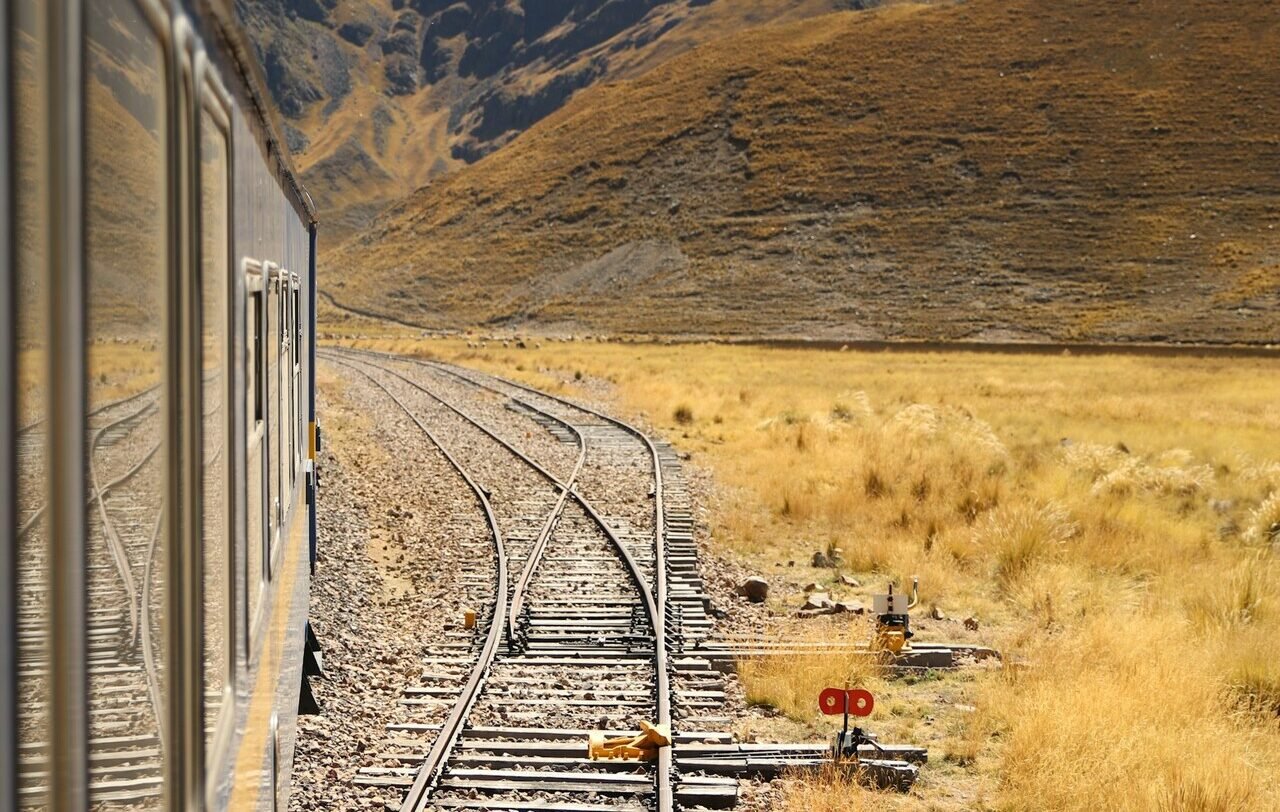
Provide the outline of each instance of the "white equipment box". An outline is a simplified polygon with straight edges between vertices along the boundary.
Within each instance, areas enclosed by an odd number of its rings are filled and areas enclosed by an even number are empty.
[[[878,594],[873,596],[873,610],[875,614],[907,614],[909,601],[907,595],[901,594]]]

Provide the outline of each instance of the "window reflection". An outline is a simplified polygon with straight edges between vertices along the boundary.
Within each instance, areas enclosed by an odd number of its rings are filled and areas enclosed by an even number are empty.
[[[166,260],[166,178],[164,142],[164,53],[148,21],[131,0],[100,0],[85,4],[85,175],[87,303],[86,324],[89,418],[86,442],[89,686],[91,751],[111,750],[111,760],[91,759],[90,798],[97,810],[159,806],[164,733],[162,699],[164,695],[165,491],[164,403],[160,385],[164,363]]]
[[[12,39],[12,71],[14,83],[13,143],[16,188],[24,191],[14,199],[14,226],[17,311],[16,335],[18,388],[16,401],[19,430],[16,438],[17,522],[16,540],[18,568],[16,589],[18,654],[17,680],[19,765],[18,792],[22,805],[37,809],[47,808],[48,756],[45,746],[49,739],[47,698],[50,661],[48,618],[49,584],[45,506],[48,497],[45,474],[47,435],[44,419],[47,393],[45,316],[48,311],[45,265],[46,202],[44,181],[38,174],[46,159],[45,142],[38,129],[46,114],[44,103],[48,97],[38,69],[44,58],[43,4],[37,0],[21,0],[14,5],[15,33]]]
[[[201,115],[201,242],[203,468],[204,638],[205,676],[204,683],[206,740],[211,743],[229,682],[231,646],[229,595],[229,529],[227,487],[230,477],[226,446],[228,434],[226,355],[227,340],[228,260],[228,172],[227,139],[217,120],[205,109]]]

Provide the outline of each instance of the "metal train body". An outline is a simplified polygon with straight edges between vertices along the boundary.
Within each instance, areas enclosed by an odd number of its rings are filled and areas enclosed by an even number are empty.
[[[61,810],[284,808],[300,690],[310,570],[314,560],[314,208],[296,181],[260,73],[228,0],[0,0],[0,111],[0,253],[0,421],[5,439],[0,452],[0,812],[22,808]]]

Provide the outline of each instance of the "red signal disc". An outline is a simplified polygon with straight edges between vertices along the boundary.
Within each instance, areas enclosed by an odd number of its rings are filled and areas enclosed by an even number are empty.
[[[843,715],[845,711],[845,704],[847,700],[847,693],[843,689],[835,688],[827,688],[820,692],[818,700],[819,707],[821,712],[826,715]]]
[[[862,717],[868,716],[872,713],[874,706],[874,697],[870,692],[864,689],[853,689],[847,692],[850,714],[855,716]]]

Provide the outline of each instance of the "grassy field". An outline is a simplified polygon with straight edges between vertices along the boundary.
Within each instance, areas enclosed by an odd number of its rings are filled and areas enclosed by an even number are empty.
[[[865,599],[889,582],[921,577],[922,611],[937,606],[944,619],[918,622],[921,640],[971,640],[999,647],[1006,665],[902,680],[839,660],[751,665],[742,675],[750,697],[781,711],[767,735],[827,735],[814,703],[817,687],[847,677],[871,687],[881,698],[870,726],[887,739],[928,745],[931,760],[910,797],[884,797],[845,786],[838,778],[792,784],[787,803],[794,809],[1259,809],[1280,807],[1280,568],[1280,360],[852,352],[530,341],[527,348],[469,348],[464,340],[384,339],[362,345],[435,356],[523,379],[551,390],[612,398],[619,413],[643,418],[713,474],[719,495],[711,506],[714,546],[769,578],[780,635],[865,635],[866,628],[848,620],[795,620],[805,582],[818,581],[842,598]],[[841,571],[808,567],[813,550],[841,547],[846,563]],[[862,582],[860,587],[841,587],[841,573]],[[966,631],[959,619],[977,619],[979,631]]]

